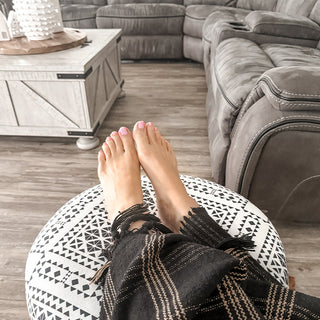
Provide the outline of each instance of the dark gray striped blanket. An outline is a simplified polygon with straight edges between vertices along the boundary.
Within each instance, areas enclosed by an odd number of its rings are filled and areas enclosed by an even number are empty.
[[[320,299],[290,290],[282,286],[247,253],[253,245],[249,237],[233,238],[211,219],[203,208],[193,208],[183,223],[181,234],[173,233],[160,223],[159,219],[148,213],[145,205],[136,205],[118,216],[112,226],[113,244],[107,252],[107,256],[112,262],[99,272],[103,286],[100,319],[138,320],[151,319],[228,319],[232,320],[257,319],[288,319],[307,320],[320,319]],[[146,220],[144,226],[140,230],[127,231],[130,223],[138,220]]]

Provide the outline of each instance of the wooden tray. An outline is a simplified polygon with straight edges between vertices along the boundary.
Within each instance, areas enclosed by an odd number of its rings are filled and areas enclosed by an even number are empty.
[[[54,33],[53,38],[46,40],[28,40],[27,37],[14,38],[13,40],[9,41],[0,41],[0,54],[15,55],[20,55],[39,54],[52,52],[59,51],[75,47],[80,45],[87,41],[87,37],[84,32],[76,29],[65,28],[63,32]]]

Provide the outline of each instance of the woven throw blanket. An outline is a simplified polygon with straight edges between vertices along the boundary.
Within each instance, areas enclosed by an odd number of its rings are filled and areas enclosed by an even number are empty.
[[[222,319],[239,320],[268,319],[272,320],[293,319],[320,319],[320,299],[284,288],[253,259],[248,253],[253,244],[249,237],[244,236],[237,238],[232,237],[210,218],[204,208],[193,208],[183,222],[180,234],[173,233],[160,223],[159,219],[147,212],[147,207],[142,204],[130,208],[117,217],[112,226],[113,243],[106,253],[111,262],[97,272],[97,279],[103,282],[103,298],[101,302],[100,319],[134,320],[155,319]],[[145,219],[143,227],[138,230],[127,231],[131,222]]]

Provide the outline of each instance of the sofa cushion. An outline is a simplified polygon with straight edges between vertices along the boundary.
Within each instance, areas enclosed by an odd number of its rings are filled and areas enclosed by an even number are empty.
[[[183,30],[184,34],[190,36],[202,39],[202,31],[203,25],[206,19],[211,13],[223,8],[223,7],[211,5],[191,5],[186,8],[186,12],[185,17]]]
[[[273,62],[276,67],[289,66],[320,66],[320,51],[316,49],[306,47],[289,45],[281,44],[264,44],[260,46]]]
[[[72,4],[61,4],[61,11],[64,27],[79,28],[96,28],[96,12],[101,7],[94,5]]]
[[[317,0],[278,0],[277,6],[276,9],[277,12],[281,12],[289,15],[298,16],[309,16]]]
[[[235,6],[237,0],[184,0],[184,4],[185,6],[196,5],[209,5],[226,6]]]
[[[245,39],[237,38],[232,38],[224,41],[217,47],[214,63],[214,72],[212,73],[215,78],[221,92],[230,105],[236,110],[240,108],[258,79],[266,71],[275,66],[263,49],[253,42]]]
[[[251,11],[245,9],[235,8],[227,8],[219,7],[219,10],[216,10],[212,13],[208,17],[205,21],[202,32],[203,39],[210,42],[211,41],[211,37],[214,33],[215,28],[215,24],[219,22],[223,22],[230,23],[234,24],[234,27],[237,28],[239,22],[239,27],[241,22],[243,22],[245,18]]]
[[[184,0],[108,0],[108,4],[110,5],[117,4],[126,4],[143,3],[168,3],[182,5],[184,4]]]
[[[91,5],[95,5],[102,6],[107,4],[108,2],[108,0],[60,0],[60,4],[74,4]]]
[[[155,59],[183,59],[183,35],[124,35],[121,39],[121,58],[128,60]]]
[[[318,0],[312,10],[310,14],[309,18],[316,22],[320,25],[320,0]]]
[[[180,5],[170,4],[125,4],[123,5],[110,5],[100,8],[97,13],[97,24],[98,28],[121,28],[124,35],[182,35],[183,29],[183,24],[185,12],[185,7]]]
[[[249,27],[252,32],[263,34],[268,34],[276,36],[289,37],[303,39],[307,39],[320,40],[320,26],[316,23],[306,17],[295,17],[284,14],[279,12],[257,11],[253,11],[246,16],[245,21]]]
[[[277,3],[277,0],[260,1],[256,0],[238,0],[236,7],[241,8],[249,10],[257,10],[274,11]]]

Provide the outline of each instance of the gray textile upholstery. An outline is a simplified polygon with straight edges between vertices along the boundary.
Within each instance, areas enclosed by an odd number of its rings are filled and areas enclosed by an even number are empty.
[[[110,5],[117,4],[127,4],[144,3],[168,3],[181,5],[185,4],[183,2],[183,0],[108,0],[108,4]]]
[[[319,183],[320,134],[319,99],[320,67],[295,66],[274,68],[264,73],[252,91],[249,98],[243,106],[233,130],[232,139],[227,161],[226,178],[226,185],[231,188],[236,188],[253,199],[257,205],[268,210],[270,218],[285,219],[293,219],[303,221],[320,221],[319,210],[316,206],[320,204],[320,199],[317,195]],[[302,197],[306,195],[304,188],[309,192],[309,203]],[[309,212],[307,216],[301,215],[305,211]]]
[[[205,43],[214,43],[216,47],[223,40],[234,37],[239,37],[251,40],[258,43],[284,43],[315,47],[316,45],[315,41],[319,41],[319,25],[313,23],[311,20],[320,24],[320,0],[271,0],[267,1],[249,0],[238,0],[236,4],[236,8],[222,7],[216,7],[206,19],[202,29],[203,41],[204,57],[201,61],[205,63],[208,58],[208,48],[212,46]],[[241,23],[246,18],[242,14],[244,9],[250,15],[248,22],[252,21],[253,17],[257,18],[259,14],[264,14],[260,11],[270,11],[265,13],[265,17],[270,16],[270,22],[266,25],[260,25],[250,30],[250,26],[245,25],[230,25],[230,22],[235,23]],[[197,37],[195,34],[190,34],[191,24],[189,22],[186,35]],[[196,12],[194,9],[193,20],[197,19]],[[200,23],[194,23],[197,31]],[[272,24],[277,21],[277,25]],[[253,12],[251,10],[260,10]],[[200,14],[198,19],[201,20]],[[278,22],[275,18],[279,18]],[[273,13],[271,11],[278,11]],[[241,17],[236,17],[242,15]]]
[[[150,35],[146,36],[140,35],[135,35],[129,36],[123,36],[121,42],[121,58],[124,59],[134,60],[145,59],[181,59],[183,56],[183,35]]]
[[[263,50],[270,58],[273,62],[275,66],[279,67],[284,66],[297,66],[320,67],[320,51],[316,49],[312,48],[297,46],[288,45],[282,44],[265,44],[260,46]]]
[[[179,34],[182,35],[182,29],[184,17],[184,7],[182,6],[171,4],[128,4],[124,5],[111,5],[100,8],[97,15],[97,22],[98,28],[122,28],[123,35],[175,35]]]
[[[181,5],[171,4],[163,4],[140,3],[138,4],[115,4],[102,7],[98,10],[97,17],[97,24],[98,28],[121,28],[123,33],[123,40],[121,43],[121,55],[122,59],[179,59],[183,58],[183,24],[185,12],[185,7]]]
[[[184,23],[183,30],[185,35],[191,36],[194,37],[201,39],[202,37],[202,31],[203,25],[206,19],[211,13],[223,8],[211,5],[191,5],[186,8]]]
[[[200,62],[203,60],[204,53],[203,48],[202,41],[200,38],[192,37],[185,35],[184,34],[183,41],[183,55],[185,58]]]
[[[268,0],[264,1],[250,0],[238,0],[237,3],[236,7],[239,8],[241,8],[249,10],[261,10],[274,11],[278,0]]]
[[[64,27],[77,28],[96,28],[96,13],[100,6],[93,5],[73,4],[65,4],[61,6],[61,11]]]
[[[320,0],[318,0],[315,5],[310,14],[309,18],[318,23],[319,25],[320,23]]]
[[[319,40],[320,38],[320,26],[316,23],[309,19],[305,17],[294,17],[275,12],[253,11],[246,16],[245,21],[250,30],[256,33],[267,34],[278,36],[306,39]]]
[[[320,51],[316,49],[296,46],[272,44],[265,44],[260,46],[249,40],[237,38],[224,40],[217,48],[214,59],[210,62],[211,85],[208,89],[207,110],[208,116],[210,148],[213,155],[212,162],[213,172],[216,180],[223,181],[224,167],[224,163],[230,140],[230,135],[236,118],[238,113],[258,79],[266,71],[275,67],[288,66],[320,66]]]
[[[286,44],[269,43],[259,44],[243,38],[229,38],[217,44],[210,43],[211,49],[205,57],[208,89],[207,102],[208,125],[212,171],[215,180],[246,196],[267,212],[269,217],[280,219],[297,219],[301,221],[320,221],[319,207],[320,203],[319,190],[320,178],[315,178],[319,175],[320,151],[319,147],[320,139],[320,50],[315,48]],[[304,188],[313,194],[309,202],[304,200]],[[305,218],[299,215],[307,209],[310,214]],[[221,21],[215,24],[216,29],[225,22]]]
[[[278,0],[276,9],[275,11],[284,13],[289,15],[298,16],[309,16],[317,0]]]
[[[245,113],[233,137],[228,155],[226,173],[226,185],[230,188],[238,188],[242,194],[247,194],[270,218],[274,219],[304,221],[319,221],[319,206],[320,202],[319,191],[319,148],[320,138],[319,113],[306,113],[289,111],[285,112],[274,109],[266,97],[262,97]],[[315,120],[319,124],[313,123]]]
[[[93,5],[102,6],[108,4],[108,0],[60,0],[60,4],[76,4],[89,5]]]
[[[221,43],[217,50],[215,58],[211,60],[210,68],[211,70],[211,76],[206,105],[207,109],[209,138],[210,143],[211,161],[213,176],[214,180],[224,183],[225,165],[226,157],[230,142],[230,135],[239,110],[261,74],[273,67],[273,63],[260,47],[249,40],[232,38]]]
[[[204,25],[210,25],[209,38],[211,38],[211,34],[214,29],[214,24],[219,21],[241,21],[245,18],[243,17],[251,11],[236,8],[232,7],[225,7],[213,5],[191,5],[186,8],[186,14],[184,22],[184,35],[188,37],[188,41],[190,36],[191,37],[195,38],[193,42],[196,43],[201,43],[195,39],[206,39],[205,30]],[[203,47],[191,47],[188,43],[184,45],[184,51],[185,57],[195,59],[193,58],[197,56],[196,61],[203,62]],[[194,53],[196,50],[200,51],[196,54]],[[209,22],[208,23],[209,17],[211,17]],[[201,56],[201,59],[197,58]]]
[[[262,97],[266,96],[269,102],[275,110],[286,111],[320,111],[320,106],[319,102],[320,94],[319,90],[320,78],[320,62],[317,66],[310,63],[310,65],[297,66],[295,65],[290,67],[286,66],[282,67],[276,67],[264,72],[257,82],[257,85],[252,90],[249,99],[246,100],[246,104],[242,107],[241,112],[237,118],[239,122],[246,111],[256,102]],[[304,82],[305,78],[309,81]]]
[[[235,6],[237,0],[184,0],[184,4],[186,7],[192,5],[208,5],[225,6]]]

